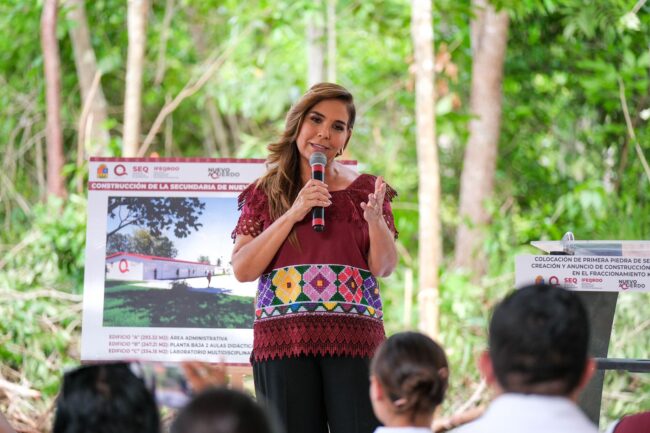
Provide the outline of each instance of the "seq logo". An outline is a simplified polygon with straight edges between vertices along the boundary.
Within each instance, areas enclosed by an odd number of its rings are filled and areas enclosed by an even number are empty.
[[[109,171],[107,166],[104,164],[100,164],[97,169],[97,177],[101,179],[105,179],[108,178]]]

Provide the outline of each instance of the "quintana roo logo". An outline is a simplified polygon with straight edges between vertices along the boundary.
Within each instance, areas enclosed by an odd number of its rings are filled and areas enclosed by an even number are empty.
[[[107,166],[104,164],[100,164],[97,169],[97,177],[101,179],[105,179],[108,178],[109,171]]]

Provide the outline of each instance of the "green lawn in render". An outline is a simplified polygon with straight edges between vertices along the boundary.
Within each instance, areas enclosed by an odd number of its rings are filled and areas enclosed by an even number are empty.
[[[146,288],[138,285],[143,282],[108,282],[105,292],[103,325],[107,327],[159,327],[204,328],[252,328],[254,313],[253,298],[220,293],[210,293],[192,290],[182,284],[174,285],[173,289]]]

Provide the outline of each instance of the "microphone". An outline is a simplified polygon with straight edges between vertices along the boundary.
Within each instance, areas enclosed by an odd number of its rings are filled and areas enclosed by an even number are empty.
[[[324,182],[325,180],[325,166],[327,163],[327,157],[322,153],[316,152],[311,155],[309,162],[312,170],[312,178]],[[323,232],[325,229],[325,215],[323,207],[314,207],[312,210],[312,228],[317,232]]]

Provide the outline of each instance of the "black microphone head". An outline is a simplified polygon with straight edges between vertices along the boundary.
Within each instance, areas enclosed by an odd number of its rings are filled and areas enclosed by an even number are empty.
[[[327,163],[327,158],[323,153],[319,152],[314,152],[310,157],[310,166],[319,165],[323,165],[324,167]]]

